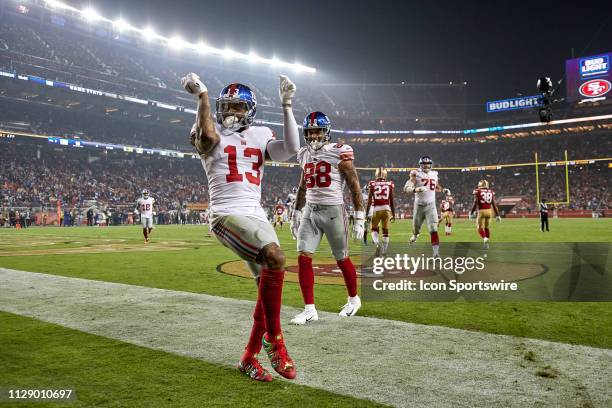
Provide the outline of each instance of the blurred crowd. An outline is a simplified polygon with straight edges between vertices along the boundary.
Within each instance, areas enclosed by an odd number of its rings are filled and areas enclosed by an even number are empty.
[[[208,202],[208,194],[206,178],[199,160],[188,158],[173,158],[156,155],[139,155],[115,151],[101,151],[93,149],[82,149],[32,143],[2,142],[0,146],[0,208],[20,208],[24,211],[45,207],[54,210],[59,200],[63,209],[77,209],[81,213],[93,205],[103,211],[106,218],[114,218],[105,211],[112,208],[121,223],[126,222],[127,213],[133,210],[143,188],[148,189],[156,200],[158,211],[162,216],[160,222],[180,222],[181,216],[190,220],[191,214],[181,215],[188,204]],[[485,171],[439,170],[440,183],[451,190],[457,211],[468,212],[473,200],[472,192],[479,179],[486,178],[499,198],[510,197],[521,198],[514,210],[536,211],[535,167],[531,166],[521,166]],[[610,208],[608,193],[610,186],[610,170],[604,162],[570,167],[570,204],[565,208],[590,210]],[[300,172],[298,167],[286,167],[266,166],[262,189],[262,205],[270,211],[279,201],[284,202],[293,187],[299,184]],[[540,168],[540,194],[550,201],[566,201],[564,166]],[[484,145],[473,145],[470,149],[464,145],[466,152],[474,152],[472,161],[469,155],[461,156],[465,161],[461,162],[450,153],[458,154],[463,150],[456,145],[446,150],[439,147],[428,152],[433,156],[435,165],[475,164],[475,158],[490,156],[505,146],[493,147],[489,153]],[[390,172],[389,177],[396,185],[396,209],[406,217],[412,212],[412,197],[403,193],[402,189],[408,178],[408,172]],[[357,146],[355,163],[359,166],[375,167],[383,163],[374,151],[369,153],[366,146]],[[405,151],[406,160],[396,164],[415,167],[418,153]],[[373,177],[373,170],[359,170],[359,174],[362,187]],[[551,160],[559,155],[550,150]],[[522,157],[519,153],[515,159],[519,162]],[[581,147],[576,146],[577,151],[582,154]],[[346,191],[346,202],[351,203]],[[499,142],[504,145],[513,143]]]
[[[206,178],[199,160],[140,155],[106,150],[78,149],[47,145],[40,141],[15,140],[8,142],[0,140],[0,224],[28,227],[37,208],[55,209],[60,202],[60,222],[70,226],[83,221],[93,226],[102,220],[109,225],[129,222],[140,191],[146,187],[157,201],[157,223],[185,223],[201,221],[200,210],[190,211],[187,205],[208,202]],[[228,83],[240,81],[252,87],[258,98],[258,118],[279,122],[282,117],[277,94],[278,74],[243,63],[238,69],[231,59],[191,60],[181,53],[114,33],[80,29],[66,21],[63,27],[45,18],[30,19],[5,12],[0,29],[0,70],[41,77],[104,91],[193,108],[196,104],[179,86],[181,75],[191,71],[198,72],[214,95]],[[403,84],[374,86],[344,83],[301,74],[294,108],[297,116],[313,110],[323,110],[333,118],[335,129],[423,129],[433,124],[457,129],[466,124],[465,83],[426,87]],[[89,105],[91,95],[70,93],[71,104],[61,106],[48,87],[34,87],[17,97],[0,88],[0,128],[86,140],[188,151],[188,123],[159,120],[153,108],[116,100],[119,112],[110,117]],[[354,147],[357,167],[417,167],[420,155],[432,156],[435,167],[493,166],[511,163],[530,163],[538,151],[540,161],[563,160],[566,149],[571,160],[612,156],[612,140],[609,126],[587,131],[574,127],[557,134],[496,141],[453,143],[386,143],[356,136],[333,140],[350,144]],[[440,183],[452,191],[457,211],[468,211],[472,203],[472,191],[480,178],[488,179],[498,198],[517,197],[516,211],[536,211],[535,169],[532,165],[474,171],[440,170]],[[610,169],[605,162],[570,167],[570,209],[609,209]],[[267,166],[262,189],[262,204],[269,210],[284,200],[300,178],[300,168]],[[550,201],[566,201],[564,166],[540,168],[540,194]],[[395,182],[397,215],[410,215],[413,198],[402,193],[408,172],[390,172],[389,177]],[[372,170],[359,170],[360,182],[363,187],[373,176]]]
[[[189,107],[194,107],[193,99],[187,97],[179,86],[181,76],[190,71],[198,72],[214,95],[229,83],[239,81],[252,87],[257,96],[260,107],[260,118],[278,119],[280,108],[277,94],[278,82],[277,75],[258,66],[253,67],[233,60],[196,61],[184,54],[140,40],[124,37],[103,36],[90,32],[75,32],[76,28],[62,27],[47,22],[31,21],[20,16],[6,15],[0,30],[0,70],[38,76],[50,80],[66,82],[88,88]],[[368,86],[364,84],[338,83],[332,78],[321,81],[308,75],[301,75],[298,80],[299,91],[294,102],[295,110],[301,112],[321,110],[336,118],[338,126],[344,128],[370,128],[381,129],[410,127],[416,129],[429,126],[428,117],[441,125],[462,122],[465,118],[465,86],[462,82],[453,86],[414,87],[409,84],[399,84],[392,86]],[[439,82],[428,78],[430,82]]]

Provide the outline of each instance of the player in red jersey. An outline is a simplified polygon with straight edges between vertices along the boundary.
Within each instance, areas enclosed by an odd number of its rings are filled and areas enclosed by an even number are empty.
[[[369,214],[370,209],[373,205],[372,227],[371,225],[372,236],[372,240],[376,248],[376,256],[386,256],[389,242],[389,230],[390,224],[395,218],[394,195],[394,182],[387,180],[387,170],[380,166],[376,171],[375,176],[375,180],[371,180],[368,184],[368,194],[366,214]],[[382,231],[383,235],[381,244],[379,237],[379,224],[382,224]]]
[[[281,230],[283,229],[283,218],[285,211],[285,207],[280,200],[279,201],[275,207],[274,212],[274,220],[273,227],[276,228],[277,224],[280,224]]]
[[[453,206],[454,200],[452,196],[448,196],[445,200],[442,201],[440,207],[441,217],[439,223],[444,221],[445,225],[445,235],[452,235],[452,224],[454,212]]]
[[[473,191],[474,199],[474,203],[470,213],[474,213],[478,209],[477,223],[479,235],[483,240],[485,248],[489,248],[490,232],[489,227],[491,218],[494,214],[498,221],[501,221],[495,199],[495,192],[489,188],[489,184],[487,180],[480,180],[478,183],[478,187]]]
[[[225,87],[217,99],[215,114],[211,110],[207,86],[193,72],[182,79],[182,85],[187,92],[196,96],[198,101],[197,120],[191,131],[191,142],[200,156],[208,180],[210,204],[209,217],[213,233],[220,242],[245,260],[255,279],[258,289],[258,297],[253,316],[254,320],[247,346],[238,364],[239,371],[257,381],[271,381],[273,376],[258,362],[257,355],[263,346],[275,371],[285,378],[292,379],[296,376],[295,366],[286,349],[280,322],[281,300],[285,268],[285,256],[279,245],[278,238],[261,204],[261,184],[266,160],[286,161],[295,155],[299,149],[299,132],[291,106],[296,87],[285,75],[280,76],[279,94],[282,104],[284,127],[284,140],[276,140],[270,128],[254,125],[257,103],[255,95],[247,85],[233,83]]]

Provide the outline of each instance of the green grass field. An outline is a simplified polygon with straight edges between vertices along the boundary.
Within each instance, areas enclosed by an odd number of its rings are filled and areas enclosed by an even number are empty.
[[[0,313],[0,364],[5,368],[0,386],[28,386],[71,385],[77,388],[79,399],[75,406],[197,406],[197,401],[209,401],[210,405],[236,406],[266,404],[289,406],[313,405],[358,406],[372,403],[282,382],[267,387],[244,380],[233,370],[196,360],[147,349],[7,313]],[[207,235],[206,226],[157,226],[150,245],[143,245],[140,227],[99,228],[32,228],[25,230],[0,229],[0,267],[96,280],[207,294],[239,299],[255,300],[256,292],[252,280],[217,272],[218,264],[240,259]],[[612,349],[612,306],[608,303],[534,302],[372,302],[364,304],[359,314],[366,316],[599,347]],[[492,240],[499,242],[612,242],[612,219],[552,219],[550,233],[542,234],[536,219],[515,219],[492,225]],[[341,285],[318,285],[315,290],[318,310],[337,312],[347,294]],[[459,220],[454,225],[454,234],[450,237],[441,236],[442,242],[476,242],[480,240],[471,221]],[[302,307],[298,283],[287,282],[283,294],[283,305]],[[278,235],[290,264],[295,263],[296,251],[287,226]],[[391,242],[407,242],[411,224],[403,220],[392,225]],[[328,245],[324,242],[315,261],[331,261]],[[354,244],[351,256],[359,257],[360,245]]]

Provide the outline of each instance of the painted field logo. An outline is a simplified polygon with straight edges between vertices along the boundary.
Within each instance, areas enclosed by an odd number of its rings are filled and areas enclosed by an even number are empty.
[[[316,263],[312,265],[315,275],[315,282],[318,284],[333,285],[344,285],[344,282],[341,271],[336,263]],[[217,266],[218,271],[226,274],[248,278],[252,278],[251,273],[243,261],[228,261]],[[292,282],[299,282],[298,275],[298,265],[287,265],[286,269],[285,280]],[[361,277],[358,271],[358,279]]]
[[[612,87],[612,85],[609,81],[602,79],[593,79],[582,84],[579,89],[580,94],[586,97],[597,97],[602,96],[609,92]]]

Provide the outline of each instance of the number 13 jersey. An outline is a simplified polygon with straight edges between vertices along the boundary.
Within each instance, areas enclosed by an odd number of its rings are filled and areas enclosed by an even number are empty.
[[[261,183],[263,176],[267,143],[274,139],[273,131],[267,127],[259,126],[252,126],[240,132],[231,131],[216,124],[216,129],[220,137],[219,143],[207,154],[200,157],[208,179],[209,197],[211,210],[218,215],[227,215],[231,214],[250,215],[266,220],[265,213],[261,207]],[[243,207],[259,207],[251,209],[252,214],[247,210],[235,210]]]
[[[307,189],[306,196],[306,203],[328,205],[333,205],[344,204],[343,192],[345,184],[345,178],[340,172],[338,168],[339,163],[346,160],[354,160],[353,150],[350,146],[342,144],[326,144],[320,149],[315,151],[305,146],[300,149],[298,153],[297,158],[303,172],[304,182]]]

